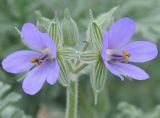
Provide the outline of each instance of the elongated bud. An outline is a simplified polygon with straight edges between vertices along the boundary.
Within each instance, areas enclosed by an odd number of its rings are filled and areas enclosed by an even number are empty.
[[[55,20],[51,21],[51,23],[49,27],[48,33],[49,33],[51,37],[54,41],[57,47],[60,47],[62,42],[62,33],[60,25],[60,23],[56,17]]]
[[[104,65],[102,61],[100,60],[99,60],[95,63],[94,67],[95,66],[92,72],[91,77],[91,83],[94,94],[95,100],[95,104],[97,104],[98,94],[103,88],[104,86],[107,75],[107,70]]]
[[[60,69],[60,74],[59,81],[63,86],[67,87],[69,82],[69,78],[68,80],[69,77],[68,74],[69,72],[68,67],[66,63],[66,61],[64,61],[64,60],[59,54],[58,56],[57,59],[58,57],[58,62]]]
[[[40,12],[41,11],[37,11],[35,12],[37,19],[37,23],[36,23],[39,29],[42,31],[46,32],[49,27],[50,23],[50,20],[47,18],[42,16]]]
[[[117,7],[114,7],[109,11],[105,13],[99,15],[95,20],[97,24],[102,28],[100,29],[108,29],[110,25],[111,25],[114,20],[114,16],[113,16],[117,10],[118,10],[119,6],[115,6]]]
[[[62,29],[64,41],[64,45],[74,47],[76,46],[79,36],[78,34],[78,30],[77,26],[75,22],[70,15],[69,11],[66,9],[64,13],[64,17],[62,25]]]
[[[90,20],[87,33],[87,38],[89,41],[90,42],[91,41],[92,46],[97,49],[100,50],[101,50],[102,38],[102,33],[100,28],[96,22],[95,21],[92,14],[92,12],[90,9]]]

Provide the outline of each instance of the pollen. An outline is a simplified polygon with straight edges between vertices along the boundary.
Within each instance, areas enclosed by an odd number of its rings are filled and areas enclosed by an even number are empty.
[[[129,53],[127,54],[126,50],[123,50],[123,55],[125,64],[126,63],[128,63],[129,57],[132,55]]]
[[[33,63],[37,64],[35,65],[40,65],[40,59],[38,58],[32,58],[30,62]]]

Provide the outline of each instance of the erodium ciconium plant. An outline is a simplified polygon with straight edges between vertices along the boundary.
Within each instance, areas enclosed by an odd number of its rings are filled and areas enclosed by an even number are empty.
[[[122,80],[124,80],[124,76],[130,77],[137,80],[144,80],[150,77],[146,72],[139,68],[129,63],[130,62],[145,62],[154,59],[158,53],[156,45],[154,43],[147,41],[137,41],[128,43],[132,37],[135,32],[135,24],[134,20],[126,17],[120,19],[112,24],[114,12],[119,8],[114,6],[109,12],[102,14],[95,19],[94,19],[91,10],[90,13],[90,19],[88,27],[86,40],[84,42],[79,39],[79,35],[78,28],[75,22],[70,15],[69,11],[65,9],[64,18],[62,24],[55,16],[55,19],[51,20],[42,16],[38,11],[37,13],[37,27],[31,23],[25,23],[23,26],[21,31],[18,31],[25,45],[34,50],[34,51],[29,50],[25,50],[17,51],[13,53],[8,56],[2,61],[2,65],[4,69],[8,72],[16,74],[21,73],[25,73],[22,85],[24,92],[30,95],[33,95],[40,91],[46,81],[48,83],[51,85],[55,84],[57,80],[64,86],[66,87],[67,92],[66,117],[67,118],[77,118],[78,94],[78,79],[80,75],[81,71],[85,73],[90,74],[91,85],[94,93],[95,101],[95,105],[97,102],[98,94],[103,88],[107,77],[108,71],[117,76]],[[105,30],[109,28],[109,31]],[[76,44],[79,42],[79,45]]]

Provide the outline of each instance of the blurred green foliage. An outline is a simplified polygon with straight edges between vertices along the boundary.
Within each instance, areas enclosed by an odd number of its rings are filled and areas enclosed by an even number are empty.
[[[119,111],[120,111],[119,113],[115,115],[115,118],[159,118],[160,116],[160,111],[159,113],[160,109],[160,105],[158,105],[153,109],[151,110],[147,113],[142,110],[138,108],[133,105],[129,104],[125,102],[121,102],[118,106]]]
[[[3,118],[32,118],[30,117],[25,115],[23,111],[16,107],[12,105],[13,103],[19,101],[17,100],[21,99],[21,97],[18,93],[12,92],[7,93],[8,91],[11,87],[10,85],[2,83],[1,81],[0,84],[0,91],[1,89],[0,96],[0,117]]]
[[[85,40],[85,33],[89,19],[89,9],[92,9],[94,16],[96,16],[109,10],[113,7],[119,6],[119,10],[116,12],[115,19],[125,16],[131,17],[136,20],[137,26],[137,31],[136,35],[133,39],[150,40],[156,42],[158,46],[160,43],[160,0],[0,0],[0,61],[7,55],[14,51],[22,49],[27,49],[20,40],[20,38],[18,34],[14,28],[15,26],[20,29],[24,22],[31,22],[35,23],[36,19],[34,11],[39,10],[41,11],[43,15],[51,19],[53,18],[55,13],[57,13],[59,18],[63,18],[63,12],[65,8],[69,9],[74,20],[77,22],[80,34],[80,40]],[[94,106],[93,94],[90,83],[89,77],[88,75],[84,75],[79,78],[80,82],[79,87],[79,112],[78,114],[79,118],[105,118],[107,117],[112,118],[159,118],[160,107],[156,107],[160,102],[160,84],[159,80],[160,78],[159,69],[160,65],[159,56],[155,60],[141,65],[150,75],[150,79],[145,81],[127,80],[122,82],[117,78],[111,75],[108,76],[104,90],[100,93],[98,102],[97,106]],[[43,118],[50,117],[57,116],[57,118],[63,118],[65,109],[65,89],[59,83],[53,86],[44,86],[41,92],[34,96],[29,96],[24,94],[21,88],[21,82],[15,81],[20,77],[5,72],[1,67],[0,70],[0,81],[11,84],[11,89],[7,89],[7,93],[4,96],[3,100],[1,98],[0,103],[9,95],[14,92],[19,93],[22,97],[17,103],[13,105],[18,109],[22,109],[26,114],[36,117],[41,118],[39,114],[45,114]],[[17,96],[12,95],[11,98],[16,99]],[[0,89],[0,94],[2,94],[3,89]],[[119,103],[122,101],[128,102],[128,103]],[[134,106],[127,104],[130,103],[134,105]],[[158,116],[152,117],[153,114]],[[13,111],[17,114],[17,110]],[[7,109],[13,109],[12,107]],[[4,118],[10,118],[9,116]],[[13,112],[8,112],[12,114]],[[42,108],[45,107],[45,110]],[[19,112],[24,113],[18,110]]]

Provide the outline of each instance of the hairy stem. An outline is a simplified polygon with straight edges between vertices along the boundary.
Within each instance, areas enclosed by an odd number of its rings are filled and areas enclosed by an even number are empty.
[[[77,73],[81,71],[86,67],[89,65],[87,64],[83,64],[81,65],[72,72]]]
[[[77,113],[78,99],[78,81],[76,77],[74,81],[70,80],[69,87],[68,85],[67,92],[67,99],[66,114],[66,118],[77,118]]]

